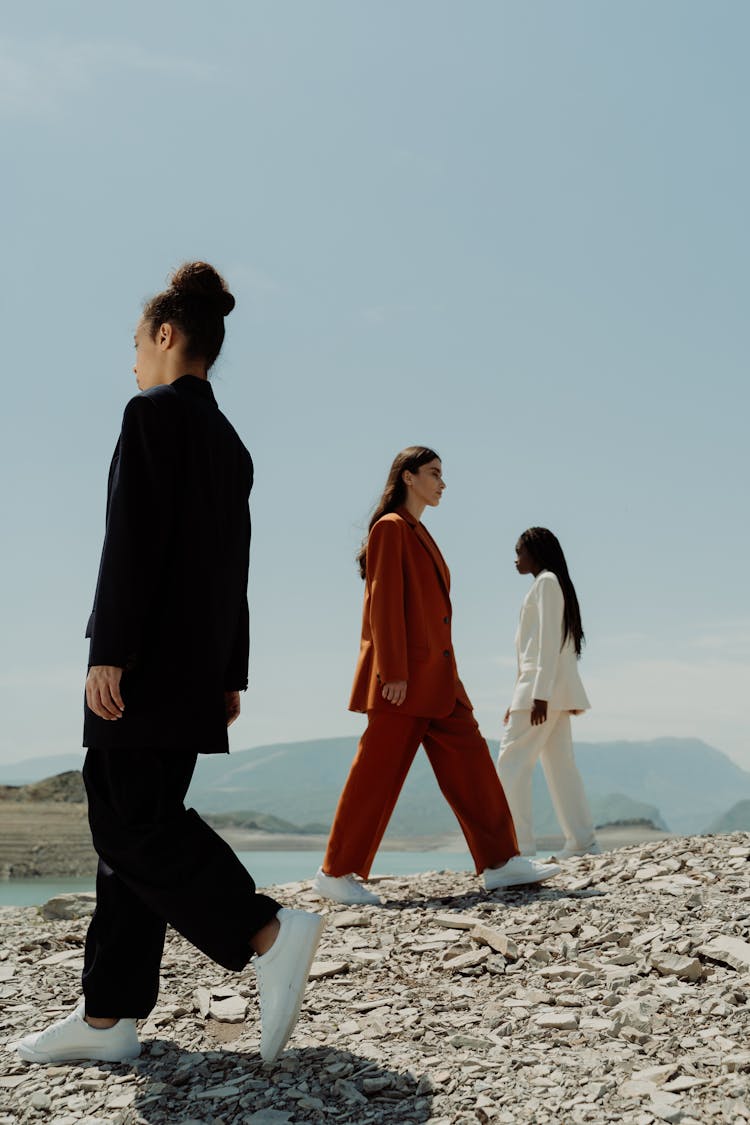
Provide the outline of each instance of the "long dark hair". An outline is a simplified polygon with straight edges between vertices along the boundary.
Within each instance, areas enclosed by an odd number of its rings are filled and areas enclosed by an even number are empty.
[[[519,544],[524,545],[538,566],[556,574],[564,596],[564,606],[563,629],[561,648],[569,637],[573,640],[576,654],[579,658],[585,639],[578,600],[561,546],[556,536],[547,528],[533,527],[523,532],[519,539]]]
[[[403,478],[403,472],[417,472],[419,468],[440,457],[432,448],[421,446],[413,446],[405,449],[396,455],[390,469],[383,492],[368,523],[368,532],[363,541],[357,557],[357,562],[362,579],[366,579],[366,552],[369,533],[376,522],[384,515],[394,511],[405,503],[407,491]]]
[[[178,328],[185,338],[188,358],[205,360],[207,369],[212,366],[220,352],[225,334],[224,319],[235,307],[235,300],[221,275],[209,264],[201,261],[184,263],[172,275],[168,289],[151,298],[144,306],[143,317],[154,340],[161,324],[170,323]]]

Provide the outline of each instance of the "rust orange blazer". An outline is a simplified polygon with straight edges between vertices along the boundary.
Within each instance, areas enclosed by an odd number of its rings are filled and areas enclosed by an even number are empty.
[[[457,701],[470,708],[471,704],[459,679],[451,637],[450,573],[439,548],[424,526],[403,507],[379,519],[369,533],[366,560],[366,579],[360,652],[349,707],[353,711],[395,711],[412,716],[442,718],[452,713]],[[382,684],[394,681],[407,681],[406,700],[397,708],[382,698]]]

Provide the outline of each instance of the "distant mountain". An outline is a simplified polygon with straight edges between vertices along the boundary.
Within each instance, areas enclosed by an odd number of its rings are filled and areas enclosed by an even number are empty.
[[[667,738],[645,742],[578,743],[575,751],[597,824],[618,820],[648,819],[660,826],[684,834],[702,832],[739,801],[750,798],[750,774],[734,764],[726,755],[698,740]],[[329,825],[358,741],[352,737],[268,745],[226,755],[201,756],[187,800],[201,811],[219,813],[248,809],[299,825]],[[437,787],[425,753],[418,752],[392,819],[390,833],[397,836],[428,835],[457,832],[458,826]],[[82,756],[64,755],[55,758],[37,759],[0,768],[0,782],[19,784],[81,766]],[[542,775],[538,770],[533,784],[537,834],[556,835],[557,826]],[[497,743],[490,743],[493,758],[497,758]]]
[[[636,800],[622,793],[599,794],[590,792],[589,799],[594,824],[599,827],[620,822],[635,821],[649,821],[658,829],[668,832],[669,828],[657,806]],[[538,769],[533,780],[533,804],[535,829],[537,836],[554,836],[560,832],[543,774]]]
[[[65,772],[73,770],[81,770],[86,752],[82,748],[79,752],[50,756],[33,758],[11,763],[0,763],[0,784],[17,786],[29,784]]]
[[[297,824],[331,824],[338,797],[356,749],[357,740],[352,737],[299,743],[275,744],[233,754],[228,757],[213,756],[200,759],[188,798],[200,810],[215,813],[250,806],[257,811],[283,817]],[[439,790],[425,754],[420,752],[415,759],[390,823],[389,835],[398,837],[458,833],[458,823]],[[664,829],[668,820],[652,802],[632,798],[627,791],[596,793],[591,790],[590,797],[595,824],[604,824],[615,820],[648,819]],[[534,781],[535,822],[538,835],[557,835],[559,831],[543,776],[539,772]],[[494,758],[498,747],[491,746]]]
[[[251,832],[259,831],[278,834],[309,835],[324,835],[328,832],[329,824],[313,823],[302,825],[298,825],[278,817],[249,810],[243,810],[224,813],[209,813],[204,811],[203,815],[209,824],[218,830],[233,829],[240,829]]]
[[[711,833],[729,833],[737,831],[750,831],[750,800],[746,799],[736,803],[723,814],[714,820],[707,829]]]
[[[723,753],[696,739],[661,738],[648,742],[577,743],[576,756],[589,794],[622,793],[635,800],[657,806],[670,829],[679,834],[703,833],[712,821],[740,799],[750,798],[750,774],[736,765]]]
[[[0,786],[0,801],[9,800],[15,802],[31,802],[81,804],[86,803],[86,795],[80,770],[69,770],[29,784],[16,786]]]

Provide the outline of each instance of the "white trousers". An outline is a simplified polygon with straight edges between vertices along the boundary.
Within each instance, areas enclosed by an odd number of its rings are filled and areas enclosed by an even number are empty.
[[[533,855],[536,851],[532,810],[532,779],[537,759],[541,761],[554,809],[565,837],[565,850],[585,850],[595,842],[594,827],[583,785],[574,757],[569,713],[565,711],[549,711],[544,723],[532,727],[528,710],[512,711],[502,739],[498,763],[498,772],[512,813],[521,855]]]

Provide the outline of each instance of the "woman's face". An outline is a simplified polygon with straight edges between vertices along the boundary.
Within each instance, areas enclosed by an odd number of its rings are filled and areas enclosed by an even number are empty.
[[[164,382],[164,358],[166,354],[158,332],[156,339],[152,339],[148,325],[141,319],[136,329],[134,337],[135,349],[135,363],[133,369],[139,390],[143,391]]]
[[[446,486],[442,476],[442,467],[440,459],[436,458],[411,472],[404,472],[403,478],[409,491],[414,498],[428,506],[437,506],[440,502],[442,494]]]
[[[538,568],[536,561],[525,544],[521,540],[515,546],[516,558],[515,566],[519,574],[524,575],[536,572]]]

